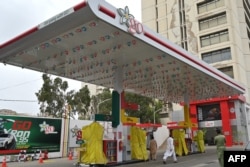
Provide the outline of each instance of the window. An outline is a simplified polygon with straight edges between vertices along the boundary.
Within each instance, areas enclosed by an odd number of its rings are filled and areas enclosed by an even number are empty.
[[[248,20],[246,13],[245,15],[245,19],[247,26],[248,30],[250,27],[250,23],[249,18]]]
[[[225,31],[218,32],[204,36],[200,37],[201,45],[201,47],[203,47],[216,44],[228,41],[229,39],[228,30],[223,30]]]
[[[179,6],[179,11],[183,10],[182,9],[182,6],[180,5]],[[180,3],[181,5],[181,0],[179,0],[179,5]]]
[[[214,9],[218,8],[224,5],[224,0],[207,0],[207,1],[197,4],[198,12],[199,14],[210,11]]]
[[[182,12],[179,12],[180,22],[181,25],[183,25],[183,20],[182,15],[183,17]]]
[[[202,60],[209,64],[218,62],[227,60],[231,60],[231,53],[230,48],[227,48],[218,50],[212,52],[204,53],[200,56],[202,56]]]
[[[210,17],[205,19],[199,20],[199,24],[200,30],[202,30],[218,26],[226,23],[227,22],[226,17],[226,13],[221,13],[221,14],[213,16],[214,17]]]
[[[185,24],[186,22],[186,15],[184,10],[183,12],[183,17],[184,15],[183,20]]]
[[[233,69],[233,67],[231,66],[227,67],[217,69],[219,70],[227,75],[232,78],[234,78]]]
[[[183,28],[185,40],[187,39],[187,29],[185,24],[183,27]]]
[[[160,33],[159,32],[159,23],[160,22],[156,21],[156,32]]]
[[[184,0],[179,0],[179,14],[180,24],[181,40],[181,44],[180,46],[185,49],[188,50],[187,39],[187,35],[186,20],[185,9]]]
[[[201,31],[202,30],[210,28],[208,22],[206,21],[199,21],[199,26]]]
[[[184,35],[182,27],[181,29],[180,27],[181,39],[184,39]]]
[[[216,7],[215,1],[211,3],[208,3],[207,6],[207,11],[209,11],[215,9]]]
[[[216,44],[220,42],[220,36],[219,35],[221,34],[212,34],[210,37],[210,41],[211,45]]]
[[[250,1],[248,1],[244,0],[243,3],[244,10],[245,12],[245,16],[246,14],[245,18],[250,18],[250,13],[249,8],[250,10],[250,3],[249,5]]]
[[[248,38],[250,39],[250,31],[247,29]]]
[[[227,23],[226,14],[225,12],[224,14],[217,17],[218,22],[218,26],[219,25]]]
[[[169,113],[160,113],[160,117],[163,118],[169,117]]]
[[[231,55],[230,48],[222,50],[221,51],[221,59],[222,61],[227,60],[231,60]]]
[[[156,7],[156,19],[158,19],[158,7]]]
[[[187,41],[182,41],[181,43],[181,47],[186,49],[187,50],[188,50],[188,46]]]
[[[207,37],[202,37],[201,40],[201,46],[203,47],[211,45],[210,44],[210,40],[209,36],[205,36]]]
[[[229,40],[228,31],[223,31],[225,32],[222,32],[218,35],[220,35],[220,42],[225,42]]]

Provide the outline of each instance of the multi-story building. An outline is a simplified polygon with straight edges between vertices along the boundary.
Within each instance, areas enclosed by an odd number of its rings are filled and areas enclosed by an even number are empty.
[[[169,40],[187,50],[204,61],[233,78],[237,81],[243,84],[247,88],[243,98],[236,96],[226,98],[208,99],[204,99],[204,101],[194,102],[190,102],[190,113],[193,117],[192,120],[198,123],[199,127],[207,130],[207,136],[214,136],[214,128],[221,127],[228,140],[228,145],[232,145],[235,141],[245,141],[249,140],[250,110],[249,112],[250,94],[250,9],[250,0],[142,0],[142,23],[154,30]],[[221,117],[208,119],[209,114],[207,114],[215,108],[220,111]]]

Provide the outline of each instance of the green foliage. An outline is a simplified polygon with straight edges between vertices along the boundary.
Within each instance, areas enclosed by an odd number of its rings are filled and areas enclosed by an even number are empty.
[[[125,101],[128,103],[135,103],[141,106],[139,111],[127,110],[126,109],[126,113],[128,114],[128,116],[140,118],[140,122],[142,123],[146,123],[150,122],[153,123],[154,117],[154,111],[156,111],[162,108],[162,104],[161,102],[151,98],[142,96],[140,95],[126,92],[125,95]],[[92,96],[91,101],[94,110],[96,114],[98,109],[97,108],[99,103],[99,114],[109,114],[112,110],[112,100],[108,100],[106,99],[111,99],[112,95],[111,96],[111,92],[108,88],[104,88],[103,91],[95,96]],[[156,112],[155,117],[156,123],[159,123],[159,116]]]
[[[75,114],[77,112],[81,119],[89,110],[90,103],[91,99],[90,96],[90,92],[87,85],[84,86],[86,87],[83,87],[77,92],[71,95],[72,94],[70,94],[66,96],[67,102],[71,107],[71,111]]]
[[[136,94],[126,92],[125,95],[125,101],[129,103],[135,103],[141,106],[139,111],[126,110],[126,112],[128,115],[128,116],[141,118],[140,119],[140,122],[143,123],[149,123],[149,122],[153,123],[154,121],[154,111],[156,111],[162,108],[162,103],[152,98],[147,97]],[[157,123],[159,123],[159,116],[157,112],[155,115],[156,124]]]
[[[71,117],[74,114],[78,113],[80,119],[86,119],[86,114],[89,110],[93,113],[97,113],[99,108],[99,114],[111,114],[112,108],[112,96],[111,92],[109,88],[104,88],[102,92],[90,98],[90,92],[87,86],[83,87],[79,91],[75,92],[74,90],[67,91],[68,87],[68,83],[60,78],[51,79],[47,74],[43,74],[42,78],[44,82],[42,88],[36,93],[40,106],[40,112],[45,115],[60,118],[64,117],[69,114]],[[125,110],[128,116],[140,118],[141,123],[153,122],[154,118],[154,112],[162,108],[162,103],[154,99],[136,94],[125,92],[125,101],[128,103],[135,103],[141,106],[139,111]],[[155,121],[159,123],[158,113],[155,113]],[[94,108],[90,108],[91,105]],[[69,110],[70,112],[65,113]]]
[[[93,95],[92,94],[91,101],[92,107],[91,111],[92,109],[92,113],[97,113],[98,97],[99,96]]]
[[[99,114],[110,114],[112,110],[112,99],[111,101],[112,95],[110,89],[106,88],[104,88],[101,93],[100,93],[96,95],[91,97],[91,102],[93,107],[93,111],[94,113],[98,113],[98,108],[99,110]]]
[[[47,74],[43,74],[42,77],[44,82],[42,88],[36,93],[34,94],[37,96],[40,106],[40,110],[41,114],[59,118],[65,117],[65,115],[68,115],[73,116],[73,113],[77,113],[81,116],[85,115],[87,112],[90,105],[90,93],[88,87],[86,86],[82,88],[77,92],[73,90],[69,91],[67,91],[68,87],[68,85],[67,81],[64,81],[60,78],[51,79]]]
[[[67,82],[63,82],[62,79],[58,78],[51,80],[49,76],[45,74],[44,73],[42,77],[44,82],[42,87],[39,91],[38,93],[35,93],[38,99],[40,106],[40,112],[45,115],[50,115],[53,117],[62,117],[62,115],[64,111],[64,106],[66,102],[65,95],[64,97],[65,92],[68,87],[68,86]]]

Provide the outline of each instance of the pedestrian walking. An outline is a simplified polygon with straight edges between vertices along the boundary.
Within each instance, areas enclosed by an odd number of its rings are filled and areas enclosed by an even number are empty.
[[[157,148],[157,144],[156,140],[155,140],[153,135],[151,135],[151,139],[149,145],[150,156],[150,160],[156,160],[156,156],[157,150],[158,146]]]
[[[220,129],[216,129],[217,136],[214,138],[214,142],[216,146],[217,150],[217,156],[219,161],[220,167],[224,167],[224,150],[227,148],[225,147],[226,141],[225,136],[222,134]]]
[[[174,144],[174,140],[172,136],[172,131],[170,131],[169,137],[167,139],[167,145],[166,150],[163,157],[163,163],[166,164],[166,161],[168,157],[173,156],[173,159],[176,164],[177,162],[177,161],[175,149]]]

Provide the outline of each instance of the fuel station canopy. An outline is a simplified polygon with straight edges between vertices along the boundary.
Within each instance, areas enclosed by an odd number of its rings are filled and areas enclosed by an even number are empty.
[[[155,98],[169,102],[182,102],[185,94],[192,101],[217,97],[227,97],[233,95],[240,95],[245,93],[245,88],[234,80],[218,70],[207,64],[185,50],[169,41],[136,20],[130,12],[128,7],[116,8],[109,4],[103,0],[89,0],[81,3],[57,15],[9,41],[0,45],[0,61],[3,63],[76,80],[115,89],[119,91],[125,90],[145,96]]]

